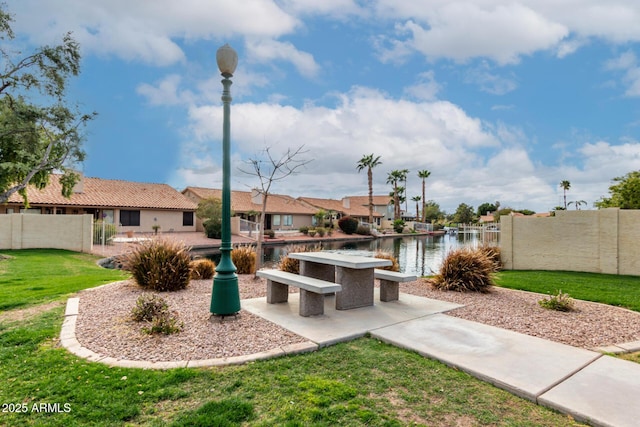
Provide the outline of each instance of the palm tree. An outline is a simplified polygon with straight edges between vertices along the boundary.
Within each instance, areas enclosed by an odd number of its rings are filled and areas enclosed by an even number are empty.
[[[584,200],[579,200],[575,201],[570,201],[568,204],[568,205],[575,204],[576,210],[580,210],[580,206],[582,205],[586,205],[588,203]]]
[[[416,203],[416,221],[419,217],[419,206],[418,202],[423,199],[420,197],[422,196],[415,196],[410,199]]]
[[[402,181],[404,182],[404,188],[406,191],[407,185],[407,180],[409,172],[409,170],[408,169],[404,169],[400,171],[402,173],[403,177]],[[405,212],[408,212],[408,207],[406,197],[405,198]]]
[[[566,210],[567,208],[566,191],[570,189],[571,185],[569,181],[568,180],[564,180],[560,182],[560,186],[563,190],[564,194],[564,209]]]
[[[390,194],[393,198],[392,202],[394,205],[394,219],[401,219],[400,208],[400,199],[399,188],[398,183],[403,180],[403,175],[402,171],[398,170],[394,170],[388,174],[387,180],[387,184],[393,184],[393,192]]]
[[[418,177],[422,179],[422,209],[422,216],[421,220],[422,222],[426,222],[426,217],[425,208],[426,204],[425,191],[425,180],[430,176],[431,172],[425,169],[425,170],[418,171]]]
[[[380,160],[380,156],[374,157],[373,153],[369,155],[364,155],[357,164],[357,168],[358,172],[359,172],[365,168],[367,168],[368,183],[369,195],[369,223],[372,224],[373,222],[373,200],[372,177],[372,168],[381,164]]]

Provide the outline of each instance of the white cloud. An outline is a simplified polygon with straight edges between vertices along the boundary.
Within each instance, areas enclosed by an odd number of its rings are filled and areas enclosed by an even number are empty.
[[[259,62],[270,62],[276,60],[283,60],[291,62],[298,70],[303,75],[310,78],[317,76],[319,68],[312,55],[306,52],[299,51],[294,45],[288,42],[281,42],[270,39],[260,39],[258,40],[247,40],[246,45],[247,52],[249,53],[251,60]]]
[[[605,67],[606,70],[619,71],[623,73],[622,81],[627,87],[625,92],[625,96],[634,97],[640,96],[640,67],[635,53],[629,50],[629,51],[624,52],[617,57],[606,62]]]
[[[514,77],[505,77],[491,72],[490,66],[484,61],[480,66],[468,70],[464,78],[466,83],[470,83],[478,85],[481,91],[496,95],[502,95],[511,92],[517,88],[517,84]]]
[[[11,12],[16,15],[15,30],[28,34],[34,44],[49,43],[67,32],[72,31],[84,50],[102,55],[115,55],[128,60],[139,60],[156,65],[166,65],[184,60],[184,53],[175,40],[185,40],[227,38],[236,36],[255,37],[278,37],[293,32],[300,24],[297,18],[285,12],[272,0],[245,0],[241,2],[205,2],[198,0],[185,0],[178,2],[171,0],[137,1],[113,0],[102,2],[79,0],[61,0],[54,2],[38,0],[22,0],[11,5]]]
[[[436,94],[440,91],[441,87],[435,79],[435,75],[434,71],[429,71],[418,74],[418,83],[404,88],[404,93],[418,100],[429,101],[436,99]]]
[[[193,103],[195,99],[195,95],[189,91],[180,91],[179,86],[181,82],[181,76],[173,74],[167,76],[157,83],[157,87],[146,83],[141,84],[136,88],[136,92],[146,98],[151,105],[180,105]]]

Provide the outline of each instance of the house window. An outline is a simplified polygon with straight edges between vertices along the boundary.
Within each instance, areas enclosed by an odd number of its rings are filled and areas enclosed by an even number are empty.
[[[193,212],[183,212],[183,226],[193,226]]]
[[[281,224],[281,216],[279,215],[272,215],[272,226],[280,226]]]
[[[286,226],[292,226],[293,224],[293,216],[291,215],[283,215],[283,225]]]
[[[140,226],[140,210],[120,210],[120,224],[123,226]]]

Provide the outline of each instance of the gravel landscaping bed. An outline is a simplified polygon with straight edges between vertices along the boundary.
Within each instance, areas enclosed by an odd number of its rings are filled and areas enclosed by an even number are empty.
[[[131,360],[160,361],[208,359],[252,354],[307,340],[242,309],[238,316],[222,319],[210,316],[209,309],[212,280],[192,281],[186,290],[161,294],[184,327],[180,333],[169,335],[149,335],[142,332],[142,324],[131,320],[131,311],[138,297],[145,292],[131,280],[111,284],[79,293],[80,306],[76,329],[76,337],[82,346],[102,355]],[[446,314],[579,347],[590,348],[640,340],[640,313],[601,304],[576,301],[577,312],[564,313],[543,309],[537,303],[544,295],[498,288],[486,294],[447,292],[433,290],[425,279],[399,285],[402,292],[466,305]],[[254,280],[252,275],[239,275],[240,298],[245,299],[266,296],[266,279]]]

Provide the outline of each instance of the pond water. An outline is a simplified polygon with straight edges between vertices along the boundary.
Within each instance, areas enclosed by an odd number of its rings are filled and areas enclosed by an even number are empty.
[[[497,233],[488,236],[477,233],[466,233],[457,235],[431,236],[411,236],[391,238],[382,238],[373,240],[346,242],[321,242],[322,250],[371,256],[378,250],[390,252],[397,258],[400,266],[400,271],[420,276],[434,274],[440,267],[442,260],[450,250],[465,246],[476,247],[484,242],[496,244]],[[270,246],[264,248],[264,267],[272,268],[276,266],[282,256],[286,255],[289,249],[287,245],[281,246]],[[220,256],[215,254],[211,258],[217,262]]]

